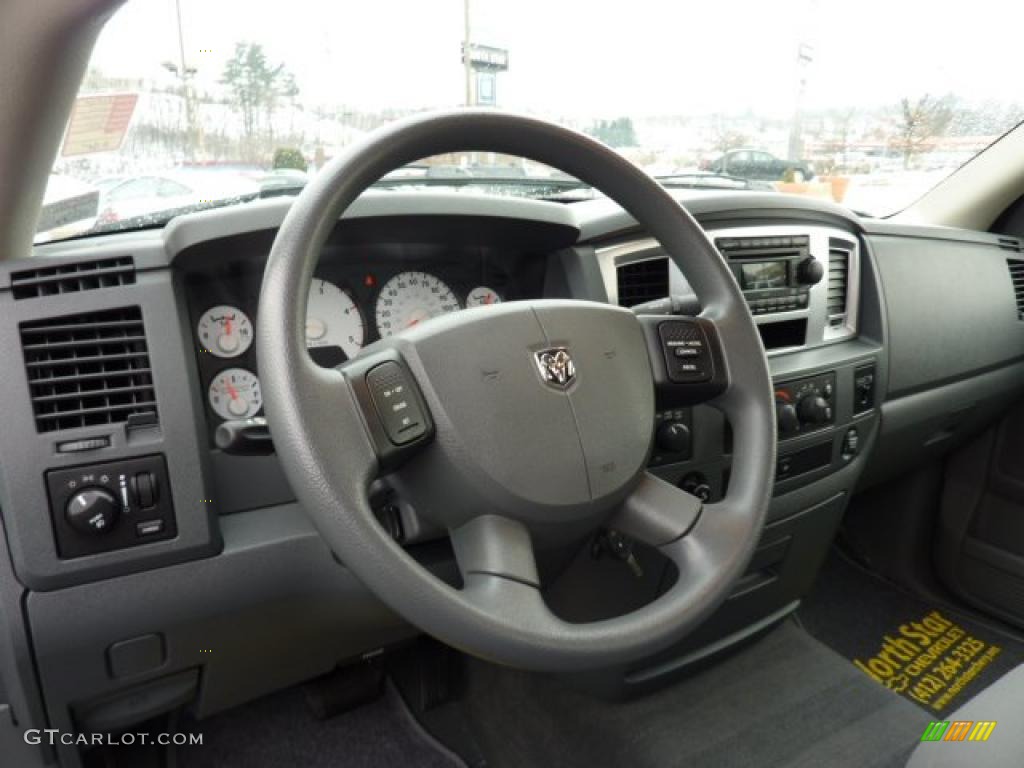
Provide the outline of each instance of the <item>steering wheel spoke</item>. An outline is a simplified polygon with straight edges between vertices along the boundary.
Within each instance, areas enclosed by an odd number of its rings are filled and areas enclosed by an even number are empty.
[[[641,477],[640,482],[609,520],[608,526],[635,539],[655,547],[663,547],[683,537],[694,527],[703,511],[703,503],[696,497],[646,471]]]
[[[719,332],[715,322],[704,316],[650,315],[641,314],[638,318],[644,330],[659,400],[670,406],[692,405],[712,400],[725,392],[730,382]]]
[[[434,434],[434,424],[418,383],[409,367],[396,349],[387,347],[355,358],[339,367],[352,392],[368,431],[382,471],[387,471],[395,468],[431,441]]]
[[[540,583],[533,546],[529,531],[523,523],[500,515],[486,514],[477,517],[450,531],[451,541],[464,582],[468,585],[482,576],[510,580],[536,588],[540,588]]]

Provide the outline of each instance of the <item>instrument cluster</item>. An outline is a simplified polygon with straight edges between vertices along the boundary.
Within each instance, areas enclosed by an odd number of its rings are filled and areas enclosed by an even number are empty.
[[[306,345],[314,362],[331,368],[357,355],[364,346],[377,339],[389,337],[445,314],[470,307],[484,307],[517,297],[506,276],[491,269],[477,270],[402,264],[408,268],[345,270],[324,269],[312,280],[308,296],[305,329]],[[258,273],[238,277],[227,291],[222,280],[216,289],[210,280],[190,298],[195,319],[193,333],[200,352],[200,372],[203,377],[212,430],[222,421],[250,418],[261,414],[263,404],[253,345],[258,303]]]

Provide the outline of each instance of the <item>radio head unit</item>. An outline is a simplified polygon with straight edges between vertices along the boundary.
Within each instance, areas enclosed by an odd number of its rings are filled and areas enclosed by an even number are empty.
[[[740,238],[731,237],[716,239],[716,245],[725,257],[743,292],[753,314],[765,314],[806,309],[809,305],[809,288],[824,277],[824,265],[811,255],[808,235]]]

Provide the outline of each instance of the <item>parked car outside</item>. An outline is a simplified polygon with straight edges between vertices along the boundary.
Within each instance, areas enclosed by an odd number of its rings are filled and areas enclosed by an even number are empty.
[[[715,172],[747,179],[770,181],[790,180],[798,182],[812,179],[815,174],[806,161],[781,159],[765,151],[753,149],[738,149],[726,152],[709,164],[708,170]]]
[[[99,220],[103,222],[117,222],[143,215],[237,197],[256,196],[260,191],[260,184],[241,175],[210,171],[187,171],[173,171],[159,175],[144,175],[127,178],[101,191]]]

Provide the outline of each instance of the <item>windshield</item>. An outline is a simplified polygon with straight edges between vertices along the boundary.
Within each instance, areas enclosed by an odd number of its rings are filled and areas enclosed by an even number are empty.
[[[867,215],[888,215],[905,207],[1024,118],[1024,108],[1016,99],[1016,25],[990,22],[1003,16],[1005,4],[981,0],[963,8],[926,10],[913,3],[734,0],[700,4],[637,0],[626,5],[574,0],[423,0],[246,2],[228,0],[132,0],[112,18],[100,36],[52,171],[36,241],[121,229],[160,226],[175,215],[205,207],[244,204],[270,195],[293,194],[331,158],[372,129],[411,112],[473,104],[531,113],[592,134],[670,186],[770,191],[833,200]],[[389,175],[382,187],[410,189],[447,186],[471,193],[520,195],[571,202],[593,195],[575,180],[529,161],[483,153],[465,153],[427,159]]]

